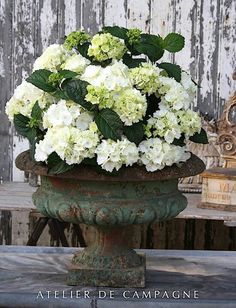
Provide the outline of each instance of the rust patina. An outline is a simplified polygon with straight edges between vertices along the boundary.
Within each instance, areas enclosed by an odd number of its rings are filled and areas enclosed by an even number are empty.
[[[56,175],[49,175],[47,166],[31,160],[28,152],[23,152],[16,158],[16,166],[20,169],[41,175],[41,185],[33,196],[33,202],[43,215],[53,217],[65,222],[82,223],[95,226],[98,230],[97,237],[92,245],[85,248],[82,252],[75,254],[69,268],[68,281],[70,285],[125,287],[145,287],[145,256],[137,254],[133,249],[127,247],[126,242],[127,237],[126,226],[134,224],[141,224],[170,219],[178,215],[187,205],[187,200],[178,189],[178,178],[191,176],[202,172],[205,167],[202,161],[194,155],[185,163],[180,166],[167,167],[160,171],[151,173],[146,171],[144,167],[135,166],[121,169],[117,175],[101,174],[93,166],[81,165],[64,174]]]

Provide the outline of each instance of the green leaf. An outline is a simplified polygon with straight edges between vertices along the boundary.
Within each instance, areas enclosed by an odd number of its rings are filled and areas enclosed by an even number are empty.
[[[34,105],[31,112],[31,117],[36,120],[39,121],[41,121],[42,117],[42,110],[39,105],[38,102],[38,100]]]
[[[95,115],[95,121],[99,130],[105,138],[115,140],[115,142],[118,138],[120,141],[123,131],[123,124],[120,118],[116,112],[108,108],[105,108]]]
[[[155,94],[151,94],[153,95],[147,96],[147,104],[148,102],[146,114],[144,120],[145,118],[145,123],[153,114],[153,113],[159,109],[159,104],[161,100],[160,98],[156,97],[156,95]]]
[[[142,62],[146,62],[147,61],[143,58],[141,58],[133,59],[129,54],[125,54],[123,57],[123,61],[125,65],[126,64],[129,68],[134,68],[139,66]]]
[[[141,54],[145,54],[151,60],[149,61],[155,62],[163,56],[164,52],[164,51],[159,45],[155,45],[145,42],[141,42],[139,43],[134,45],[134,49],[140,53]]]
[[[90,60],[91,61],[92,61],[92,57],[88,56],[88,49],[91,43],[89,42],[87,42],[81,45],[78,45],[76,49],[77,49],[82,56]]]
[[[53,95],[54,97],[59,99],[68,100],[69,100],[69,98],[64,91],[63,91],[59,89],[57,90],[53,93]]]
[[[195,143],[208,144],[208,138],[205,130],[202,128],[200,132],[201,133],[196,133],[192,136],[189,139],[193,142]]]
[[[30,128],[29,127],[30,118],[27,117],[21,114],[16,114],[14,117],[14,125],[17,132],[21,135],[25,137],[27,137],[28,132]]]
[[[130,47],[135,50],[133,51],[137,51],[133,54],[143,54],[147,55],[149,59],[153,62],[155,62],[160,59],[163,55],[164,54],[164,50],[162,46],[163,45],[163,41],[161,37],[159,36],[148,34],[141,34],[141,37],[140,42],[137,43]]]
[[[141,42],[142,42],[154,45],[154,46],[158,46],[162,48],[163,48],[164,42],[162,38],[160,37],[162,36],[150,34],[143,33],[145,34],[141,34]]]
[[[92,157],[94,158],[87,158],[83,159],[82,163],[86,165],[97,166],[98,166],[97,163],[96,157]]]
[[[36,145],[41,139],[42,141],[42,136],[38,137],[37,137],[33,139],[30,143],[30,156],[33,161],[34,159],[35,152],[36,146]]]
[[[179,65],[174,64],[166,62],[164,62],[160,64],[157,64],[158,67],[164,69],[167,73],[169,77],[173,77],[177,82],[180,82],[181,80],[181,69]]]
[[[67,79],[68,78],[73,78],[77,76],[78,74],[78,73],[68,70],[62,70],[58,72],[62,77]]]
[[[143,124],[141,121],[130,126],[125,126],[124,129],[124,133],[126,137],[127,137],[129,141],[133,142],[137,145],[142,141],[144,134],[144,129]]]
[[[64,161],[62,161],[60,162],[51,168],[49,170],[49,174],[60,174],[70,170],[75,166],[73,165],[69,165]]]
[[[182,35],[175,33],[170,33],[164,38],[163,45],[164,49],[165,49],[170,52],[177,52],[181,50],[184,47],[185,41],[184,37]]]
[[[49,155],[47,160],[47,164],[49,168],[49,174],[58,174],[63,173],[73,168],[75,166],[73,165],[69,165],[64,161],[60,158],[56,152],[54,152]]]
[[[47,164],[50,168],[54,166],[60,162],[61,160],[61,159],[57,153],[56,152],[52,152],[48,157],[47,160]]]
[[[180,146],[182,147],[186,145],[185,142],[185,138],[184,134],[181,134],[181,137],[178,139],[175,138],[173,142],[172,143],[173,145]]]
[[[87,87],[88,83],[86,81],[78,80],[67,80],[69,81],[63,83],[62,85],[62,89],[67,97],[72,100],[76,103],[79,104],[86,109],[90,111],[95,110],[96,108],[96,106],[85,100],[85,97],[87,93]]]
[[[42,90],[46,92],[52,92],[56,91],[57,88],[51,85],[48,81],[49,77],[49,76],[53,73],[48,70],[44,69],[40,69],[33,72],[26,80],[28,82],[32,84]]]
[[[103,27],[102,30],[104,33],[110,33],[112,35],[125,40],[127,38],[126,34],[128,30],[126,28],[117,26],[106,26],[108,27]]]
[[[21,114],[18,114],[14,116],[14,125],[17,132],[18,133],[24,137],[28,138],[30,142],[34,142],[33,141],[36,137],[37,132],[35,128],[30,128],[29,126],[30,118],[27,117]]]

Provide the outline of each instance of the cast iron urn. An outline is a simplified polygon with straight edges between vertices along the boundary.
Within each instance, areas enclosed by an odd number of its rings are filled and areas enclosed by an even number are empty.
[[[70,222],[75,224],[83,223],[97,228],[97,237],[92,245],[75,254],[69,267],[67,282],[69,285],[123,287],[145,287],[145,256],[137,253],[126,245],[127,234],[126,227],[130,225],[150,223],[156,221],[162,221],[176,217],[187,205],[186,197],[178,190],[178,178],[192,176],[202,172],[205,167],[202,161],[194,155],[186,162],[178,166],[167,167],[160,171],[152,172],[147,172],[144,167],[138,166],[120,168],[118,175],[111,175],[98,172],[95,167],[82,164],[67,172],[59,175],[49,175],[46,165],[32,161],[28,152],[22,152],[16,160],[16,165],[19,169],[41,175],[41,185],[33,195],[33,201],[38,210],[44,215],[52,217],[64,222]]]

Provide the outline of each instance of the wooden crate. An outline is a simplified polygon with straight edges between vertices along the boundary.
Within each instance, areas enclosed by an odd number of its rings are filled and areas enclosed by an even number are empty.
[[[216,209],[228,211],[236,211],[236,168],[213,168],[203,173],[202,196],[202,201],[199,205],[200,208]]]

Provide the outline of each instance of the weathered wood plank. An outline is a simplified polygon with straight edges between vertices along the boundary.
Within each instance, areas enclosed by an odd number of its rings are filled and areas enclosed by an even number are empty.
[[[203,113],[208,112],[210,116],[214,117],[216,115],[217,105],[217,84],[218,68],[219,38],[218,34],[219,28],[219,18],[220,6],[219,1],[212,0],[208,1],[202,1],[200,20],[200,57],[198,65],[199,71],[199,83],[201,87],[198,97],[198,106]]]
[[[151,5],[151,17],[150,32],[154,34],[158,34],[164,37],[169,33],[174,31],[175,12],[173,2],[173,0],[159,1],[152,0]],[[166,51],[161,61],[173,62],[173,55]]]
[[[104,10],[103,1],[97,0],[81,0],[82,21],[82,25],[85,30],[91,33],[95,33],[99,30],[101,30],[101,29],[104,24]]]
[[[137,1],[133,0],[127,0],[127,27],[131,28],[133,27],[141,29],[145,32],[150,32],[151,11],[151,0],[139,0],[138,4],[137,6]]]
[[[65,13],[64,11],[65,17],[65,34],[67,35],[69,33],[78,29],[80,29],[81,25],[81,1],[73,0],[69,0],[65,2]]]
[[[104,25],[109,26],[116,25],[126,27],[127,25],[127,2],[125,1],[122,3],[116,0],[105,0],[104,13]]]
[[[12,28],[11,5],[5,0],[0,1],[0,90],[0,145],[0,181],[9,181],[12,177],[12,133],[10,125],[6,115],[4,111],[6,102],[10,97],[12,87],[11,86],[11,67],[12,55],[11,48]]]
[[[21,83],[23,79],[27,77],[31,70],[34,59],[34,38],[32,29],[33,19],[33,10],[32,3],[26,0],[22,0],[17,2],[13,2],[12,15],[13,28],[12,37],[12,68],[11,73],[12,83],[13,89]],[[28,141],[15,133],[14,132],[13,139],[13,162],[19,153],[29,147]],[[23,172],[17,169],[13,163],[13,180],[17,181],[21,180],[23,176]]]
[[[233,92],[236,91],[236,81],[233,81],[232,76],[233,72],[236,71],[236,1],[232,0],[220,0],[220,9],[219,36],[218,69],[217,100],[216,116],[219,117],[220,116],[224,106],[225,100],[227,100],[229,96],[232,96]],[[236,119],[236,117],[233,118]]]

